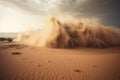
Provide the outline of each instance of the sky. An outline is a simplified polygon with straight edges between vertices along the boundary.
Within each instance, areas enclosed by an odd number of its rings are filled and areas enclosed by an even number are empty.
[[[16,32],[23,31],[30,27],[38,28],[42,28],[43,25],[42,25],[44,17],[45,16],[48,14],[56,15],[59,14],[63,14],[73,16],[77,18],[96,18],[100,20],[100,24],[101,23],[105,25],[109,25],[113,26],[120,27],[120,0],[0,0],[0,32]]]

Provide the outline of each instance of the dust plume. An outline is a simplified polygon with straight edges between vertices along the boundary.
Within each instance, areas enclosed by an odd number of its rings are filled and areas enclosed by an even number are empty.
[[[120,29],[118,28],[119,29],[112,27],[108,26],[104,26],[104,25],[98,23],[96,20],[84,19],[79,20],[71,18],[71,20],[69,17],[69,20],[58,18],[60,19],[58,19],[54,17],[50,17],[48,21],[48,22],[44,23],[47,24],[46,27],[45,26],[43,30],[30,30],[19,34],[16,40],[24,44],[29,45],[42,47],[59,48],[69,48],[86,47],[102,48],[107,47],[120,46]]]

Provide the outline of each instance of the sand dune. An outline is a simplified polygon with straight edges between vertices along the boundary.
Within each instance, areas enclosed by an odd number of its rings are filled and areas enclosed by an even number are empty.
[[[21,45],[17,43],[6,43],[0,42],[0,80],[119,80],[120,78],[120,62],[119,64],[120,58],[120,48],[118,47],[114,48],[98,49],[90,48],[70,49],[55,49],[45,48],[33,47]],[[11,54],[14,53],[17,52],[21,54]]]

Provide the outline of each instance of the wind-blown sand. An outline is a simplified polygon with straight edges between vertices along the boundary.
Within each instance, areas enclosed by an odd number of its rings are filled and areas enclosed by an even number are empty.
[[[115,27],[105,26],[95,21],[91,21],[91,19],[86,22],[87,21],[76,20],[78,19],[73,19],[65,20],[64,22],[64,19],[60,20],[54,17],[50,17],[44,24],[46,24],[46,25],[42,31],[41,29],[41,31],[37,29],[37,30],[32,29],[34,30],[27,31],[20,33],[16,39],[16,41],[27,45],[37,46],[41,47],[58,48],[78,48],[82,47],[97,48],[103,48],[107,47],[120,46],[120,29]],[[72,21],[69,21],[70,20]]]
[[[19,43],[14,43],[0,42],[0,80],[120,80],[120,47],[112,48],[99,49],[93,48],[89,48],[71,49],[55,49],[47,48],[31,47],[23,45],[17,44]]]

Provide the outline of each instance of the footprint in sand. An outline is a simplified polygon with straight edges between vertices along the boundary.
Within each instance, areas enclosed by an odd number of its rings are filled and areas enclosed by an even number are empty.
[[[77,69],[75,69],[74,72],[83,72],[81,70]]]
[[[94,68],[97,66],[95,65],[91,66]]]
[[[21,52],[13,52],[10,54],[15,55],[21,55]]]
[[[39,68],[41,65],[38,65]]]
[[[52,61],[48,60],[49,63]]]

